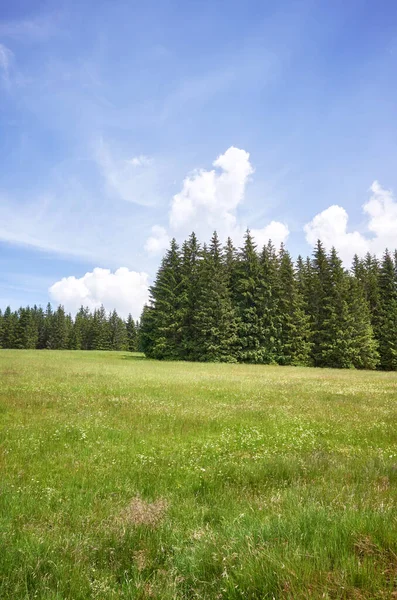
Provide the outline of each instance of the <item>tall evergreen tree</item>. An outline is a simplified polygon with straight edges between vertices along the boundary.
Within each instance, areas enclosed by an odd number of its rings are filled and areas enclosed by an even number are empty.
[[[22,349],[35,349],[38,342],[39,332],[37,323],[34,318],[34,314],[29,307],[23,308],[21,307],[18,312],[18,322],[16,330],[16,334],[15,347]]]
[[[6,349],[11,349],[16,347],[16,339],[18,323],[18,318],[16,313],[11,311],[11,307],[7,306],[4,312],[3,318],[2,333],[2,347]]]
[[[179,291],[179,298],[181,327],[180,358],[187,360],[195,360],[197,357],[197,343],[194,337],[194,317],[197,311],[197,303],[199,280],[200,246],[194,231],[186,242],[185,241],[182,247],[181,265],[180,269],[181,275],[181,279]]]
[[[327,366],[326,361],[327,338],[329,338],[326,331],[327,323],[330,320],[328,294],[331,287],[329,262],[323,245],[319,239],[316,245],[311,263],[306,262],[306,300],[307,308],[310,319],[312,334],[312,359],[314,366]]]
[[[150,289],[150,293],[153,312],[150,319],[146,319],[146,327],[150,322],[153,328],[150,334],[151,344],[148,349],[150,356],[160,359],[181,359],[182,322],[181,307],[181,260],[179,248],[174,238],[163,260],[154,283]],[[149,335],[147,330],[144,335]]]
[[[117,351],[122,351],[128,349],[128,338],[126,325],[124,321],[119,317],[116,310],[113,310],[109,318],[110,349]]]
[[[263,299],[261,285],[261,269],[255,243],[248,229],[244,238],[244,244],[239,254],[236,270],[236,282],[235,295],[238,330],[238,349],[237,356],[239,361],[244,362],[261,363],[268,360],[265,345],[265,339],[262,322]]]
[[[89,349],[96,350],[110,350],[110,333],[108,319],[104,306],[102,304],[99,308],[95,309],[91,321],[89,341]]]
[[[224,362],[236,362],[237,325],[235,312],[233,308],[227,283],[227,272],[223,261],[222,250],[216,231],[212,237],[208,250],[204,255],[199,270],[196,310],[193,316],[193,339],[196,345],[196,359],[201,361]]]
[[[131,314],[129,314],[126,322],[127,342],[127,347],[130,352],[138,352],[138,330],[137,325],[134,320]]]
[[[379,344],[380,362],[381,369],[393,370],[397,370],[397,283],[393,258],[388,250],[385,251],[379,273],[379,316],[377,332]]]
[[[281,346],[281,330],[282,326],[279,305],[280,296],[279,261],[276,251],[271,241],[263,248],[260,258],[260,267],[258,304],[262,334],[262,362],[269,364],[278,362],[282,353]]]
[[[308,315],[305,314],[303,296],[299,288],[299,283],[294,271],[294,267],[290,254],[282,247],[280,252],[279,283],[278,313],[280,321],[280,353],[278,359],[279,364],[288,365],[307,365],[310,360],[310,352],[311,348],[310,339],[310,321]],[[303,268],[302,262],[299,269]]]
[[[331,253],[328,259],[328,278],[326,282],[324,305],[324,320],[322,324],[322,332],[321,362],[322,366],[327,366],[341,368],[350,368],[354,366],[353,361],[353,335],[354,331],[352,315],[349,309],[349,279],[347,271],[343,267],[342,262],[337,253],[336,249],[332,248]]]
[[[353,367],[361,369],[375,369],[379,361],[378,347],[371,322],[369,306],[365,296],[363,284],[358,278],[349,277],[349,307],[351,318],[352,328],[351,349]]]
[[[59,350],[66,349],[68,345],[68,325],[64,308],[61,304],[57,309],[51,316],[51,321],[49,333],[48,346],[51,349],[55,349]]]

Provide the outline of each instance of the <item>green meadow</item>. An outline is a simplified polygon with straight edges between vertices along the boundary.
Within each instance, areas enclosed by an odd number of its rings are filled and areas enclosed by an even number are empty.
[[[1,350],[0,355],[0,600],[25,600],[156,599],[161,600],[341,598],[380,599],[397,598],[397,373],[227,364],[210,364],[150,361],[137,354],[109,352]]]

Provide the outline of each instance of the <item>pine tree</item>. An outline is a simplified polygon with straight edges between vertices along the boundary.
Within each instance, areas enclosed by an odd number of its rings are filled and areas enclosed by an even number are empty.
[[[261,269],[254,241],[248,229],[244,238],[244,244],[239,254],[236,266],[236,279],[235,294],[238,330],[238,347],[237,356],[239,361],[244,362],[261,363],[267,360],[264,335],[262,327],[262,318],[263,301],[260,281],[261,277]]]
[[[327,348],[329,335],[327,335],[326,324],[330,318],[329,309],[328,294],[331,288],[329,263],[327,257],[323,244],[318,239],[314,252],[312,261],[306,263],[306,277],[305,286],[307,310],[310,317],[311,328],[312,332],[312,358],[314,366],[327,366],[324,352]]]
[[[352,362],[354,367],[360,369],[375,369],[379,361],[379,355],[377,349],[378,345],[376,341],[371,323],[369,305],[366,299],[363,284],[357,277],[349,277],[349,308],[352,320],[352,337],[351,341],[352,351]]]
[[[397,370],[397,279],[395,273],[395,266],[390,252],[386,249],[381,265],[379,273],[379,314],[377,332],[377,336],[379,344],[380,362],[380,368],[387,370]]]
[[[99,308],[95,309],[91,321],[89,340],[89,349],[96,350],[110,350],[110,335],[108,319],[103,304]]]
[[[199,271],[196,308],[193,318],[193,339],[196,346],[195,351],[196,359],[201,361],[222,362],[236,362],[237,325],[235,313],[231,301],[227,283],[227,272],[223,261],[221,245],[216,232],[212,236],[208,251],[204,252]]]
[[[18,323],[16,331],[15,347],[21,349],[35,349],[37,345],[39,334],[37,324],[34,318],[34,314],[29,307],[23,308],[21,307],[18,312]]]
[[[294,267],[290,254],[282,247],[280,252],[279,283],[278,313],[280,321],[280,354],[278,360],[279,364],[286,365],[305,365],[309,364],[311,347],[310,340],[310,321],[308,315],[305,314],[303,296],[299,288],[299,283],[294,271]],[[303,269],[303,264],[301,261],[298,271]]]
[[[66,349],[68,345],[68,325],[64,308],[61,304],[51,316],[51,322],[50,326],[48,344],[50,349],[55,349],[59,350]]]
[[[262,344],[262,362],[269,364],[275,363],[281,361],[281,329],[282,325],[281,320],[281,316],[279,308],[280,291],[279,268],[279,260],[275,248],[270,240],[264,247],[261,254],[260,259],[259,294],[260,301],[258,303],[263,341]]]
[[[51,333],[53,325],[53,319],[54,317],[52,308],[49,302],[46,307],[46,310],[44,314],[44,320],[43,327],[39,330],[38,348],[43,349],[51,349]]]
[[[138,331],[137,326],[131,314],[129,314],[126,322],[127,342],[128,350],[131,352],[138,352]]]
[[[16,347],[16,338],[18,323],[18,318],[16,313],[11,311],[11,307],[7,306],[4,312],[3,318],[2,329],[2,347],[6,349],[11,349]]]
[[[197,310],[197,301],[199,281],[200,246],[194,231],[186,242],[182,245],[181,268],[181,280],[179,293],[180,311],[181,331],[180,358],[187,360],[195,360],[197,357],[197,343],[194,337],[194,316]]]
[[[154,350],[157,336],[156,321],[156,312],[154,306],[145,305],[142,311],[139,324],[138,347],[138,351],[145,353],[146,356],[150,358],[154,357]]]
[[[322,324],[323,329],[322,333],[323,339],[321,351],[321,361],[323,366],[341,368],[350,368],[354,366],[353,361],[353,335],[354,331],[352,315],[349,309],[349,279],[347,271],[344,268],[335,248],[332,248],[331,253],[328,259],[329,270],[328,285],[325,289],[326,294],[324,307],[324,320]]]
[[[182,326],[181,301],[181,261],[179,248],[174,238],[163,260],[154,283],[150,289],[150,293],[153,312],[150,319],[146,321],[145,328],[150,324],[153,330],[144,332],[152,340],[148,346],[149,356],[159,359],[178,359],[182,358],[181,354]]]
[[[227,283],[229,289],[230,295],[233,305],[235,305],[236,299],[236,285],[238,259],[238,253],[230,237],[228,237],[226,244],[223,250],[223,260],[225,268]]]
[[[117,351],[124,351],[128,349],[128,339],[126,325],[124,321],[119,317],[116,310],[113,310],[109,318],[110,349]]]

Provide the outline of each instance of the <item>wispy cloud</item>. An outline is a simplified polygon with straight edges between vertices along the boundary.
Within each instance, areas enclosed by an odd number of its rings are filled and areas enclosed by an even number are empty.
[[[30,19],[10,20],[0,21],[0,35],[4,38],[11,38],[22,42],[41,41],[46,40],[59,32],[59,24],[61,17],[60,13],[53,13],[34,17]]]
[[[107,190],[110,196],[114,196],[125,201],[144,206],[152,206],[159,202],[162,194],[160,187],[159,174],[159,168],[154,159],[145,155],[133,156],[129,158],[123,158],[114,154],[111,150],[110,145],[101,138],[98,142],[95,149],[95,158],[106,183]]]
[[[3,44],[0,43],[0,73],[1,81],[4,87],[9,89],[10,85],[10,71],[14,56],[11,50]]]

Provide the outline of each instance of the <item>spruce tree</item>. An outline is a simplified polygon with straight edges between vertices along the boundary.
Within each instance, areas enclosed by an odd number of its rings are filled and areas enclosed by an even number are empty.
[[[380,362],[380,368],[387,370],[397,370],[397,284],[394,261],[389,251],[385,251],[379,273],[379,312],[377,334],[379,344]]]
[[[16,339],[18,323],[18,318],[16,313],[11,311],[11,307],[7,306],[4,312],[3,319],[2,343],[2,347],[6,349],[11,349],[16,347]]]
[[[182,331],[181,286],[182,281],[181,272],[181,260],[179,248],[174,238],[163,260],[154,283],[150,290],[151,302],[153,310],[151,317],[146,323],[145,327],[150,324],[153,330],[144,332],[152,339],[149,348],[150,356],[160,359],[179,359],[183,357],[181,351]]]
[[[128,349],[128,338],[126,326],[125,322],[119,317],[116,310],[113,310],[109,318],[110,349],[117,351],[123,351]]]
[[[344,268],[335,248],[332,248],[331,253],[328,259],[329,273],[325,290],[324,315],[324,320],[322,324],[322,335],[321,360],[322,366],[341,368],[350,368],[354,366],[353,361],[353,337],[354,329],[352,316],[349,306],[349,278],[348,273]]]
[[[138,333],[137,326],[131,314],[129,314],[126,322],[127,342],[127,347],[130,352],[138,352]]]
[[[329,263],[327,257],[323,244],[318,239],[313,255],[313,260],[306,263],[306,299],[307,309],[310,319],[312,334],[312,359],[314,366],[327,366],[325,352],[327,348],[329,337],[327,333],[327,323],[330,317],[329,312],[329,308],[328,294],[331,288]]]
[[[379,361],[378,346],[374,333],[371,321],[369,306],[365,296],[363,283],[357,277],[349,277],[349,308],[352,320],[352,337],[351,341],[352,351],[352,362],[354,367],[360,369],[375,369]]]
[[[279,267],[279,259],[271,240],[264,246],[260,258],[259,291],[258,312],[260,319],[262,335],[262,362],[269,364],[281,361],[281,329],[282,325],[279,307],[280,290]]]
[[[181,260],[181,280],[179,294],[181,330],[180,357],[186,360],[195,360],[197,357],[197,343],[195,339],[194,322],[194,317],[197,311],[197,301],[199,281],[200,246],[194,231],[186,242],[182,245]]]
[[[55,349],[59,350],[66,349],[68,345],[68,324],[64,308],[61,304],[51,317],[51,322],[50,327],[48,344],[50,349]]]
[[[29,307],[23,308],[21,307],[18,312],[18,323],[16,333],[15,347],[22,349],[35,349],[38,342],[38,328],[32,312]]]
[[[227,283],[227,272],[224,264],[221,245],[216,232],[214,232],[208,250],[204,252],[199,269],[196,308],[193,318],[193,338],[195,345],[195,355],[197,360],[216,362],[236,362],[237,325],[235,312],[233,308]]]
[[[280,253],[280,265],[278,275],[279,281],[278,313],[280,321],[280,351],[278,359],[279,364],[286,365],[305,365],[309,364],[311,347],[310,340],[310,319],[305,313],[303,296],[299,288],[299,283],[295,273],[293,263],[290,254],[282,247]],[[303,269],[303,264],[301,261],[299,269]]]
[[[237,356],[239,361],[244,362],[261,363],[267,361],[267,355],[264,334],[262,326],[262,318],[263,302],[261,284],[261,269],[255,243],[248,229],[244,238],[244,244],[239,254],[236,269],[236,278],[235,295],[238,331],[238,347]]]
[[[91,320],[89,349],[96,350],[110,350],[110,333],[108,319],[104,306],[102,304],[99,308],[95,309]]]

